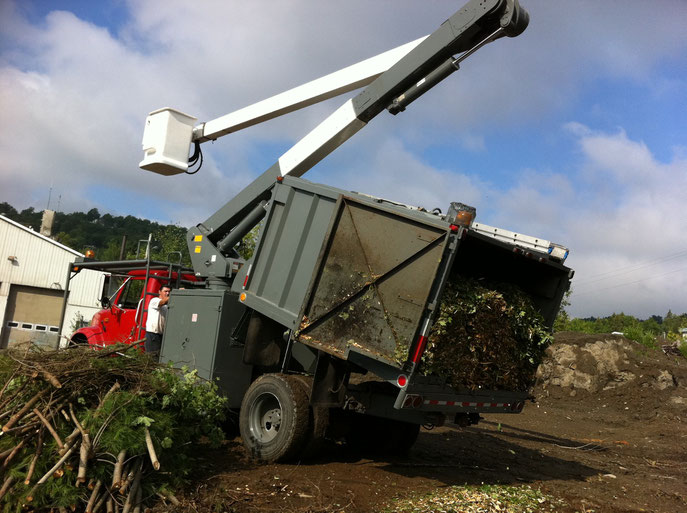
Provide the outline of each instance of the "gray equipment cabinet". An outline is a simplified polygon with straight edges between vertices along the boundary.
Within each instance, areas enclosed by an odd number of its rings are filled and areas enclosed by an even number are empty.
[[[200,378],[216,381],[221,390],[225,391],[231,408],[239,408],[242,398],[251,381],[252,375],[252,366],[243,363],[243,344],[231,337],[235,328],[244,312],[245,308],[238,302],[235,294],[227,290],[209,290],[205,289],[185,290],[173,290],[170,300],[161,353],[161,362],[172,362],[177,367],[187,366],[191,369],[197,369]]]

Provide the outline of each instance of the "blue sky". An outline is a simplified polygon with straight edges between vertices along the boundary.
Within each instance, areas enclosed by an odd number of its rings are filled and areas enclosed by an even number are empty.
[[[621,312],[641,316],[687,311],[687,108],[687,3],[681,0],[611,2],[522,0],[531,17],[530,27],[519,38],[498,40],[465,61],[459,71],[396,117],[384,113],[305,176],[311,180],[431,208],[458,201],[475,205],[481,222],[549,239],[572,248],[568,264],[576,270],[570,312],[577,317]],[[4,0],[0,7],[0,199],[21,208],[45,209],[52,185],[51,207],[67,211],[93,209],[120,215],[133,215],[189,226],[202,222],[345,100],[347,95],[204,145],[205,165],[198,175],[166,178],[139,170],[143,123],[148,112],[169,105],[207,121],[431,32],[463,4],[459,2],[399,0],[328,2],[297,0],[287,2],[212,0],[200,3],[175,0],[59,1]]]

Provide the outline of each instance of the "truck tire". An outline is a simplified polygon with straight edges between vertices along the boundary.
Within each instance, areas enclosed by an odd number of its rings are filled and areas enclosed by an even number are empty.
[[[85,335],[78,333],[73,336],[69,342],[69,346],[74,347],[87,347],[88,345],[88,341]]]
[[[392,439],[395,447],[395,451],[400,454],[407,454],[415,443],[418,437],[420,429],[420,425],[399,421],[391,421],[392,423],[391,430],[392,428],[392,434],[390,438]]]
[[[310,422],[309,401],[303,386],[292,377],[282,374],[265,374],[251,384],[243,399],[239,416],[239,428],[244,445],[254,459],[267,462],[286,461],[298,455],[308,440],[311,429]]]

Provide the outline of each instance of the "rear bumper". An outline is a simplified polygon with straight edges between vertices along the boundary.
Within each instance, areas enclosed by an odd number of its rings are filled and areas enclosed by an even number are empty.
[[[521,413],[525,402],[531,395],[527,392],[499,391],[478,389],[457,391],[447,386],[417,383],[411,383],[405,388],[400,390],[394,404],[394,409],[422,412],[438,412],[448,415],[459,413]]]

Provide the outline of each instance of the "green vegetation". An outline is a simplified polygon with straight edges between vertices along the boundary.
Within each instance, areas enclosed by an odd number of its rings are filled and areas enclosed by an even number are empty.
[[[6,475],[0,480],[5,494],[0,494],[0,512],[22,511],[23,505],[33,510],[55,507],[77,511],[94,510],[96,504],[109,511],[116,503],[120,508],[128,502],[132,506],[142,501],[149,504],[160,494],[169,498],[171,491],[185,483],[199,463],[194,459],[200,445],[217,447],[224,438],[220,426],[224,419],[226,399],[219,396],[215,385],[199,379],[195,372],[180,372],[157,364],[134,347],[124,345],[97,351],[79,347],[57,352],[4,351],[0,356],[0,403],[2,407],[4,436],[0,437],[0,453],[4,454]]]
[[[383,513],[432,513],[436,512],[451,513],[529,513],[558,511],[565,503],[561,500],[545,494],[528,486],[483,485],[481,486],[452,486],[438,489],[432,493],[408,497],[395,501],[385,509]]]
[[[183,264],[190,265],[186,238],[187,228],[174,225],[166,225],[130,216],[113,216],[108,213],[101,215],[95,207],[87,212],[56,213],[53,228],[53,239],[71,248],[84,253],[89,249],[94,251],[98,260],[119,260],[123,236],[127,236],[127,248],[124,258],[135,259],[139,241],[148,239],[149,234],[153,234],[153,250],[150,256],[154,259],[177,261],[179,255],[171,255],[176,252],[181,252]],[[20,211],[3,201],[0,205],[0,214],[37,231],[41,229],[42,211],[37,211],[32,207]],[[139,258],[144,256],[145,244],[142,243]]]
[[[457,387],[527,390],[533,383],[536,370],[552,340],[541,316],[533,305],[529,296],[516,287],[508,284],[492,284],[472,279],[461,279],[447,284],[443,294],[440,312],[429,336],[429,344],[423,360],[429,371],[446,378],[449,383]],[[456,366],[455,362],[461,362],[461,366]]]
[[[554,325],[554,331],[571,331],[587,333],[607,333],[618,332],[623,333],[625,337],[640,343],[650,348],[656,347],[658,338],[668,341],[676,341],[680,339],[679,329],[687,327],[687,313],[676,315],[670,311],[664,316],[654,315],[644,320],[622,313],[615,313],[607,317],[571,318],[565,309],[569,304],[570,291],[567,292]]]
[[[187,266],[191,264],[186,240],[187,228],[175,225],[165,225],[131,216],[113,216],[109,214],[102,214],[94,207],[86,213],[76,212],[68,214],[56,212],[53,228],[53,238],[58,242],[83,253],[90,249],[94,251],[97,259],[103,261],[119,260],[123,236],[127,236],[127,242],[124,259],[144,258],[146,243],[138,241],[147,241],[149,234],[153,236],[151,258],[157,260],[177,262],[181,253],[181,262]],[[19,211],[5,201],[0,206],[0,214],[36,231],[40,230],[43,211],[37,211],[32,207]],[[256,243],[259,230],[258,225],[246,235],[237,248],[239,255],[247,260],[252,256]]]

